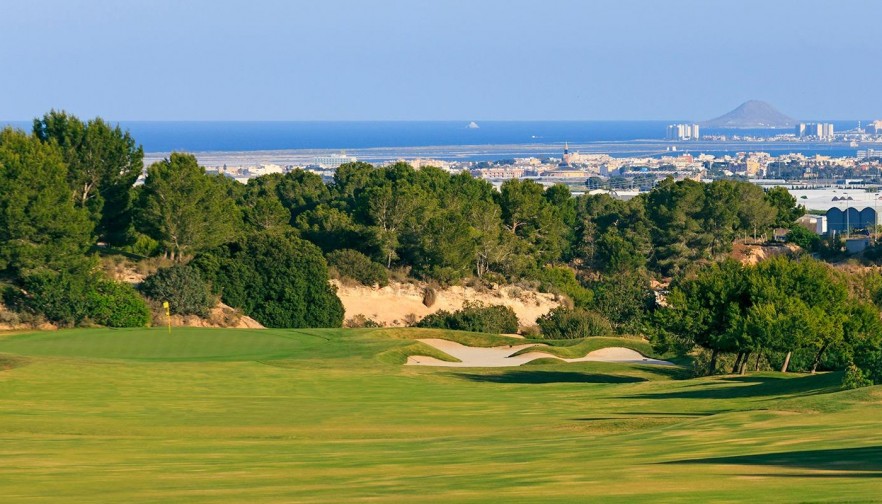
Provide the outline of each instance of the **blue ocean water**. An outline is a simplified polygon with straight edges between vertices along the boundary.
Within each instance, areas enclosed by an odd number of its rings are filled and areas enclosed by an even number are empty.
[[[479,121],[476,128],[468,127],[469,121],[371,121],[321,122],[299,121],[270,122],[260,121],[209,122],[189,121],[121,121],[119,126],[130,131],[147,152],[191,151],[240,151],[306,149],[327,149],[331,150],[402,147],[472,145],[516,145],[572,143],[576,144],[628,142],[638,140],[663,140],[667,124],[687,121]],[[788,132],[792,130],[737,130],[703,129],[702,134],[750,135],[766,137]],[[858,121],[833,121],[837,131],[854,128]],[[28,130],[32,124],[21,121],[1,123]]]

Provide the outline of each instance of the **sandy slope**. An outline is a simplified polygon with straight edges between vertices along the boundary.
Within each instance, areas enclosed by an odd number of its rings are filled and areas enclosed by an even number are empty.
[[[432,346],[458,359],[462,362],[448,362],[425,356],[409,356],[406,365],[419,365],[453,367],[505,367],[518,366],[540,358],[553,358],[568,362],[577,362],[592,361],[630,363],[654,365],[675,365],[671,362],[647,358],[636,351],[621,347],[611,347],[594,351],[581,358],[564,359],[540,350],[545,345],[530,344],[485,348],[465,346],[455,342],[441,339],[420,339],[419,341]],[[513,354],[525,348],[533,347],[538,350],[515,356]]]
[[[418,320],[438,310],[454,311],[460,309],[466,301],[481,302],[487,305],[503,305],[512,307],[522,326],[534,325],[537,318],[560,305],[554,295],[521,289],[517,287],[507,286],[485,291],[479,291],[470,287],[455,286],[438,291],[435,304],[430,308],[422,304],[424,285],[396,282],[382,288],[342,285],[336,281],[331,281],[337,288],[337,294],[345,307],[345,319],[350,319],[359,314],[387,326],[405,326],[407,316],[411,314]]]

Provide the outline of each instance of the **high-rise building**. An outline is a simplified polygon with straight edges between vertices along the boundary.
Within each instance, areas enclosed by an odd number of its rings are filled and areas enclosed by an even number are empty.
[[[700,136],[699,124],[672,124],[667,126],[666,139],[671,140],[698,140]]]
[[[832,123],[799,123],[796,127],[795,132],[798,137],[803,138],[815,138],[823,140],[832,140],[834,136],[834,127]]]

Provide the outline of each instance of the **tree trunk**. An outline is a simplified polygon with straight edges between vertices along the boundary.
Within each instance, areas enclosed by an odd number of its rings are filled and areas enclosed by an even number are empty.
[[[762,349],[761,347],[759,351],[758,351],[754,367],[754,371],[759,371],[759,367],[761,356],[762,358]]]
[[[709,375],[715,375],[717,356],[717,350],[712,350],[711,359],[709,365]]]
[[[785,360],[782,366],[781,371],[782,373],[786,373],[788,368],[792,353],[793,352],[788,352],[786,355]]]
[[[815,374],[823,354],[829,345],[828,343],[825,343],[820,349],[816,355],[812,366],[811,373]]]
[[[732,370],[732,374],[733,374],[737,373],[740,368],[741,363],[744,355],[744,352],[738,352],[735,363],[734,364]]]
[[[746,352],[744,356],[740,365],[739,371],[739,375],[745,375],[747,366],[749,360],[750,352]]]

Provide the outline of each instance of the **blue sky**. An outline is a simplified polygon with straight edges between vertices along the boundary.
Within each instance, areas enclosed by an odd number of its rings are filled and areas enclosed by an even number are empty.
[[[748,99],[768,100],[784,113],[802,119],[882,118],[882,38],[878,33],[882,3],[874,0],[602,1],[535,0],[353,1],[336,0],[290,1],[156,0],[152,1],[0,0],[0,120],[27,120],[55,107],[86,117],[99,115],[112,120],[527,120],[704,119],[720,115]]]

